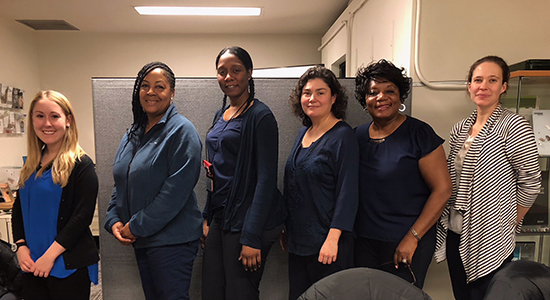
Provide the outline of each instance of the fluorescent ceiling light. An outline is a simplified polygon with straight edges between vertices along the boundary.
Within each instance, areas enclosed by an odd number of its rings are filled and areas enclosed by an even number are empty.
[[[140,15],[183,15],[206,16],[259,16],[261,13],[261,8],[247,7],[184,7],[162,6],[136,6],[135,9]]]

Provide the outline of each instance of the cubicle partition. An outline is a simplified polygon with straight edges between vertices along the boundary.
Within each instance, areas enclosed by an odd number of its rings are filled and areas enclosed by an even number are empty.
[[[92,82],[94,107],[94,120],[97,173],[99,177],[99,202],[100,226],[104,225],[105,215],[113,187],[112,165],[120,140],[132,122],[131,101],[134,78],[94,78]],[[101,227],[100,236],[100,246],[103,295],[104,299],[135,300],[144,298],[132,247],[121,245]],[[283,184],[284,165],[299,130],[302,126],[300,120],[292,114],[288,98],[298,79],[255,79],[256,97],[269,106],[277,119],[279,128],[279,172],[278,185],[282,192]],[[174,101],[179,113],[188,118],[195,126],[204,144],[204,138],[212,122],[214,114],[221,106],[223,95],[215,78],[177,78]],[[287,256],[276,243],[269,255],[261,286],[261,299],[284,299],[288,298]],[[348,97],[347,122],[354,127],[372,120],[354,98],[354,78],[348,78],[339,80],[346,88]],[[195,262],[191,290],[191,299],[200,299],[202,255],[202,249]],[[204,208],[206,196],[205,185],[205,175],[201,174],[199,181],[195,188],[200,209]],[[411,95],[406,101],[406,114],[411,115]]]

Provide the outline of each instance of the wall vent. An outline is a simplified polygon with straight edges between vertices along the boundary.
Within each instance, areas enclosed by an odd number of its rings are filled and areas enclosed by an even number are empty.
[[[35,30],[68,30],[79,31],[79,29],[74,26],[63,20],[15,20]]]

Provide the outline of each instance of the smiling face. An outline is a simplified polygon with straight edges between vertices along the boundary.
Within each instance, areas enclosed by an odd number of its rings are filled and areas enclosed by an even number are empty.
[[[243,99],[248,99],[249,93],[249,80],[252,75],[252,70],[246,70],[246,68],[239,58],[233,54],[226,52],[219,59],[217,67],[217,79],[220,87],[224,94],[225,94],[232,100]]]
[[[505,92],[507,88],[507,83],[503,83],[503,72],[498,64],[491,62],[484,62],[475,68],[472,74],[471,82],[468,83],[468,91],[472,100],[478,108],[485,109],[493,109],[498,106],[501,94]]]
[[[174,95],[174,90],[171,89],[170,84],[163,72],[162,68],[156,68],[149,73],[144,79],[140,88],[140,103],[142,107],[147,114],[149,123],[153,122],[156,124],[166,112],[171,103],[171,101]]]
[[[46,98],[42,98],[36,102],[31,113],[31,119],[34,131],[36,135],[47,147],[50,151],[56,151],[60,149],[62,143],[68,127],[70,126],[72,120],[72,116],[66,116],[62,108],[55,102]]]
[[[308,81],[302,90],[301,97],[301,105],[304,112],[312,121],[321,118],[325,118],[331,114],[332,106],[335,102],[337,94],[331,96],[331,90],[324,80],[318,78],[308,80]]]
[[[373,119],[392,119],[398,116],[401,103],[399,90],[395,84],[389,81],[383,80],[377,81],[371,80],[366,96],[366,108]]]

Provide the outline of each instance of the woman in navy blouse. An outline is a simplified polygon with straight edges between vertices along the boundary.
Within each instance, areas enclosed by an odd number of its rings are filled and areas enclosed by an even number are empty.
[[[447,168],[443,144],[444,140],[439,137],[429,125],[417,119],[400,113],[404,107],[403,103],[410,90],[410,83],[403,70],[396,67],[390,62],[382,59],[365,67],[360,68],[356,77],[356,98],[372,117],[373,122],[356,127],[356,133],[360,150],[359,182],[359,205],[355,227],[357,237],[355,241],[355,256],[356,266],[375,268],[389,271],[415,284],[421,289],[435,249],[435,224],[442,212],[451,193],[452,186]]]
[[[324,67],[316,66],[306,71],[299,80],[290,98],[294,113],[301,118],[304,126],[299,132],[286,164],[285,173],[285,197],[288,214],[285,231],[281,240],[282,247],[289,251],[289,280],[290,284],[289,299],[296,299],[315,282],[333,273],[353,266],[353,240],[351,235],[356,214],[358,197],[358,145],[352,129],[344,120],[347,103],[347,96],[333,73]]]
[[[99,259],[97,248],[89,227],[94,214],[98,187],[98,181],[93,162],[78,144],[78,134],[73,109],[65,96],[55,91],[43,91],[38,93],[32,101],[29,110],[28,150],[27,159],[21,171],[19,192],[13,207],[12,222],[13,234],[17,247],[17,256],[22,272],[23,298],[28,300],[39,299],[55,299],[88,300],[90,293],[90,280],[97,284],[98,276],[97,263]]]
[[[221,50],[216,59],[217,80],[224,95],[222,106],[215,115],[213,123],[205,142],[208,151],[206,164],[210,187],[204,212],[203,235],[204,250],[203,261],[202,299],[233,300],[259,299],[259,286],[268,253],[281,232],[284,214],[282,196],[277,188],[278,132],[277,123],[273,114],[267,106],[255,97],[254,81],[252,77],[253,66],[251,58],[247,51],[239,47],[228,47]]]

